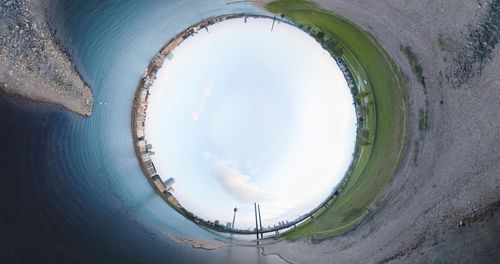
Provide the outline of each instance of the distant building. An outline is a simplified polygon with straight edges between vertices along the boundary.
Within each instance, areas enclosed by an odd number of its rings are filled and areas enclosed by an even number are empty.
[[[179,209],[182,208],[182,207],[177,199],[170,193],[166,190],[165,189],[162,193],[166,196],[168,202],[175,207]]]
[[[166,187],[166,189],[168,189],[175,183],[175,179],[171,177],[169,178],[168,179],[164,181],[164,183]]]
[[[164,192],[165,191],[165,187],[158,175],[153,175],[151,179],[152,179],[153,182],[155,187],[161,192]]]

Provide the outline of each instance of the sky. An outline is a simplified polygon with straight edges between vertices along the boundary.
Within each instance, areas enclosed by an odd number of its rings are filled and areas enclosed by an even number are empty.
[[[254,228],[253,202],[260,203],[263,226],[272,226],[283,220],[292,220],[314,208],[329,195],[342,178],[351,161],[354,149],[356,121],[352,97],[342,73],[333,59],[314,39],[297,28],[283,23],[277,23],[271,33],[272,19],[249,18],[246,24],[242,19],[229,20],[209,26],[209,34],[204,30],[186,40],[173,51],[173,57],[161,67],[151,88],[146,123],[146,138],[155,152],[152,158],[159,175],[164,180],[170,177],[175,178],[173,194],[185,208],[207,220],[218,220],[223,224],[232,220],[234,206],[238,208],[235,227],[243,229]]]

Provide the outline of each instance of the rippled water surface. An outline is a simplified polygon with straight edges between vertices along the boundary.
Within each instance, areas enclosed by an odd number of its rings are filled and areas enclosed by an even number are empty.
[[[196,250],[187,245],[174,242],[166,238],[164,234],[169,233],[204,240],[224,238],[200,228],[177,214],[158,197],[141,172],[132,146],[130,122],[132,100],[140,77],[154,54],[174,35],[190,25],[208,16],[239,12],[262,12],[247,4],[226,5],[224,1],[117,1],[62,1],[55,5],[57,27],[84,78],[93,89],[95,99],[93,116],[84,118],[53,105],[28,103],[24,100],[0,95],[0,182],[1,213],[0,218],[0,262],[17,263],[193,263],[281,263],[277,256],[263,257],[255,247],[228,247],[216,250]]]

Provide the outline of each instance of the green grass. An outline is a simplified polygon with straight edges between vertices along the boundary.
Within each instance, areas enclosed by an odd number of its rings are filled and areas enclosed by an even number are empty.
[[[355,78],[355,82],[361,92],[369,92],[363,98],[362,105],[371,109],[364,118],[362,127],[367,129],[372,143],[366,146],[358,146],[360,153],[359,158],[354,161],[354,166],[342,189],[342,195],[331,202],[329,208],[322,210],[314,220],[309,220],[283,235],[286,239],[294,239],[305,236],[310,235],[315,239],[322,239],[337,235],[351,230],[361,223],[377,205],[377,196],[390,181],[398,164],[406,144],[406,120],[408,113],[408,108],[404,84],[402,76],[392,60],[370,34],[342,17],[322,9],[318,5],[302,0],[276,0],[266,5],[266,9],[277,14],[282,14],[302,28],[309,29],[315,33],[325,32],[319,35],[327,43],[330,50],[342,58]]]

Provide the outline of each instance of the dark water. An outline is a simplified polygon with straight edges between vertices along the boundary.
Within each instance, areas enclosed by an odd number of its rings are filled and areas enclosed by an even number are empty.
[[[93,89],[95,98],[94,113],[90,118],[84,118],[53,105],[36,103],[0,94],[0,263],[282,263],[278,257],[263,257],[255,247],[229,247],[211,251],[193,249],[188,245],[176,243],[166,238],[164,234],[169,233],[202,240],[225,239],[220,236],[204,230],[181,217],[158,197],[142,174],[135,156],[131,140],[130,121],[132,100],[139,79],[150,60],[163,44],[182,29],[208,16],[237,12],[261,12],[247,4],[224,5],[225,1],[114,1],[61,1],[54,5],[58,31],[81,73]]]

